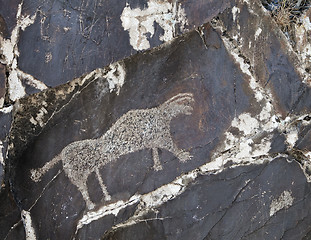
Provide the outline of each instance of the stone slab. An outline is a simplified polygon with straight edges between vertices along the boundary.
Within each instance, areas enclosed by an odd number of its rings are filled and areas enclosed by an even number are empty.
[[[0,194],[5,206],[11,204],[9,208],[0,209],[0,219],[6,238],[47,239],[291,239],[308,239],[310,235],[310,207],[311,155],[309,147],[310,139],[310,86],[299,66],[299,59],[258,1],[236,1],[231,5],[224,1],[205,1],[216,8],[209,11],[217,17],[204,16],[208,23],[187,32],[160,46],[132,55],[103,68],[88,60],[86,66],[97,70],[84,69],[87,73],[65,84],[43,90],[17,100],[9,114],[13,119],[10,129],[4,186]],[[63,16],[47,17],[40,11],[35,20],[21,35],[21,43],[25,43],[27,31],[39,31],[43,22],[45,36],[51,37],[58,34],[56,25]],[[83,23],[92,5],[75,6],[73,2],[66,2],[71,7],[77,21],[80,13]],[[33,17],[37,6],[35,1],[24,1],[23,13]],[[130,8],[146,9],[151,6],[129,1]],[[205,9],[200,1],[194,7],[201,6],[196,21],[202,19]],[[50,6],[50,14],[54,13],[61,5],[61,1]],[[155,23],[154,38],[159,38],[163,33]],[[196,15],[187,8],[188,1],[183,1],[188,16]],[[109,11],[121,11],[115,5]],[[97,2],[96,8],[104,7]],[[161,42],[155,40],[154,47]],[[37,25],[40,16],[43,20]]]
[[[118,1],[118,5],[113,1],[85,1],[81,3],[77,1],[56,1],[41,5],[40,1],[26,0],[23,5],[24,14],[32,16],[36,14],[35,22],[22,32],[19,43],[20,54],[18,64],[20,69],[38,79],[48,86],[53,87],[69,81],[93,70],[132,55],[140,51],[157,46],[170,40],[180,34],[195,28],[208,21],[233,3],[233,1],[226,0],[192,1],[138,1],[134,0],[128,1]],[[126,21],[130,21],[134,27],[129,30],[126,26]],[[142,27],[135,27],[136,21],[141,22]],[[136,16],[135,11],[141,14]],[[162,19],[168,19],[165,23]],[[139,39],[135,37],[138,33]]]

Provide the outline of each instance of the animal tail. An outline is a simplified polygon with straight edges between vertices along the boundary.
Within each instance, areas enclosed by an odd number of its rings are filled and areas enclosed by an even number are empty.
[[[48,171],[57,163],[61,160],[61,155],[59,154],[50,161],[46,163],[43,167],[36,169],[31,169],[30,172],[31,174],[30,178],[35,182],[39,182],[44,174]]]

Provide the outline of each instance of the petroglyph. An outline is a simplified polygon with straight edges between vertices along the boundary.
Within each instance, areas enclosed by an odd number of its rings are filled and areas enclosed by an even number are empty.
[[[31,179],[36,182],[40,181],[41,177],[58,162],[62,161],[64,171],[72,183],[77,186],[83,197],[89,210],[95,207],[93,202],[92,202],[88,193],[87,182],[88,176],[95,171],[106,201],[110,200],[111,198],[100,175],[99,169],[108,163],[116,160],[121,156],[137,151],[145,149],[151,149],[154,163],[153,169],[157,171],[162,169],[158,153],[159,148],[164,149],[172,153],[182,162],[189,160],[191,157],[190,153],[177,147],[172,138],[170,131],[170,124],[172,119],[181,114],[187,115],[191,115],[193,109],[192,105],[194,101],[192,93],[182,93],[173,97],[157,107],[148,109],[131,110],[120,117],[104,135],[97,139],[90,139],[74,142],[68,145],[62,150],[60,154],[47,163],[41,168],[31,170]]]

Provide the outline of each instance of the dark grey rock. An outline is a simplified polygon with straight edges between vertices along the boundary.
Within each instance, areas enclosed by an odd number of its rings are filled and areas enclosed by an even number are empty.
[[[6,87],[6,73],[5,66],[1,64],[0,65],[0,104],[2,108],[5,101]]]
[[[289,46],[285,38],[258,1],[180,1],[188,18],[188,27],[184,29],[176,23],[175,39],[162,45],[161,36],[166,33],[160,21],[153,23],[154,33],[145,33],[151,49],[135,49],[129,39],[129,31],[123,29],[120,16],[125,7],[148,9],[148,2],[132,1],[115,4],[111,2],[89,2],[59,1],[43,4],[39,1],[24,0],[22,15],[33,16],[34,22],[20,32],[18,70],[12,62],[6,66],[9,75],[18,71],[26,96],[15,101],[12,111],[2,111],[0,137],[3,144],[2,152],[5,159],[5,173],[1,173],[0,214],[1,239],[262,239],[308,239],[310,235],[310,191],[311,171],[310,130],[311,126],[310,103],[310,86],[299,66],[300,60]],[[0,12],[6,22],[8,31],[13,31],[7,14]]]
[[[298,232],[293,228],[296,239],[301,239],[308,231],[306,225],[310,220],[309,211],[305,212],[300,210],[307,204],[309,209],[309,203],[303,203],[305,196],[310,196],[310,187],[307,183],[297,163],[289,163],[284,159],[277,159],[268,164],[259,166],[241,167],[229,169],[217,175],[200,176],[186,191],[173,201],[168,202],[158,209],[157,213],[146,217],[140,222],[132,226],[120,228],[105,234],[103,239],[158,239],[157,236],[162,236],[162,239],[283,239],[290,228],[298,222],[304,226]],[[280,211],[270,217],[270,205],[274,198],[279,195],[285,190],[291,191],[295,197],[292,207]],[[275,175],[275,170],[281,173]],[[282,220],[282,227],[278,224]],[[279,186],[276,182],[282,182]]]
[[[148,1],[119,1],[117,5],[114,1],[103,1],[99,2],[87,1],[82,3],[75,1],[58,1],[42,4],[41,1],[33,0],[25,0],[23,6],[24,11],[29,15],[37,14],[34,24],[28,27],[21,34],[19,45],[20,55],[18,63],[20,69],[45,83],[48,86],[56,86],[78,77],[99,67],[105,66],[111,63],[137,53],[137,51],[131,46],[129,32],[124,29],[120,18],[127,3],[131,9],[139,9],[143,10],[148,8]],[[174,24],[175,36],[200,25],[210,20],[220,12],[233,4],[233,1],[227,0],[218,1],[212,0],[203,2],[191,1],[184,2],[180,1],[174,3],[167,0],[166,5],[171,4],[172,8],[167,14],[175,14],[174,10],[183,9],[187,17],[188,24],[182,26],[178,20]],[[151,48],[161,44],[160,36],[164,33],[163,26],[161,26],[155,21],[151,27],[154,28],[154,34],[146,33]],[[159,4],[165,4],[158,1]],[[170,20],[166,22],[169,24]]]
[[[1,225],[0,238],[3,239],[24,239],[25,237],[25,233],[22,222],[21,217],[20,209],[18,208],[14,198],[14,197],[7,186],[6,188],[1,188],[0,195],[0,203],[1,201],[0,210],[0,227]]]
[[[10,111],[10,107],[6,108],[5,108],[3,112],[1,110],[0,115],[0,124],[2,127],[0,130],[0,143],[1,148],[0,155],[2,161],[1,160],[0,167],[0,184],[1,182],[0,190],[3,186],[5,181],[4,179],[5,175],[4,173],[5,167],[5,163],[8,147],[8,141],[10,129],[12,121],[12,114]]]
[[[16,24],[16,15],[18,7],[18,3],[19,5],[21,2],[21,0],[11,0],[9,1],[5,0],[1,0],[0,3],[1,6],[0,11],[1,20],[0,21],[0,29],[1,35],[7,38],[9,38],[11,35],[12,31]]]
[[[171,181],[180,174],[202,165],[215,147],[223,128],[226,128],[236,113],[241,112],[248,107],[247,102],[248,98],[243,91],[243,80],[242,75],[230,59],[216,32],[209,28],[207,32],[207,42],[210,38],[220,46],[206,49],[199,34],[195,31],[175,40],[169,48],[165,47],[159,50],[137,55],[124,61],[127,76],[119,96],[103,91],[102,97],[97,97],[94,105],[94,99],[90,96],[95,96],[101,83],[104,79],[88,79],[84,89],[58,110],[54,111],[57,104],[50,104],[46,96],[50,95],[49,91],[34,95],[20,102],[23,106],[28,106],[30,101],[44,101],[48,103],[46,109],[48,115],[43,118],[48,120],[53,113],[53,118],[45,124],[43,130],[37,130],[38,126],[33,127],[29,120],[30,116],[35,116],[42,106],[28,108],[26,113],[18,112],[17,115],[30,115],[26,118],[18,118],[12,129],[13,134],[21,137],[15,139],[14,145],[24,145],[25,151],[20,153],[10,153],[19,156],[14,162],[12,176],[15,180],[14,186],[21,186],[14,189],[24,209],[29,209],[38,200],[32,212],[37,219],[41,218],[43,204],[57,207],[60,203],[72,210],[67,210],[65,214],[58,215],[58,210],[51,207],[49,217],[44,218],[45,224],[41,222],[42,230],[37,230],[41,239],[51,236],[44,224],[59,226],[56,224],[65,221],[60,228],[56,227],[50,231],[55,234],[63,229],[73,229],[71,225],[64,224],[70,220],[60,220],[66,216],[72,216],[72,225],[81,215],[81,211],[84,207],[83,199],[74,185],[69,184],[67,188],[58,183],[69,181],[63,171],[58,176],[44,194],[48,196],[54,192],[61,193],[51,198],[37,197],[42,193],[42,189],[48,184],[61,166],[51,169],[43,178],[41,183],[35,185],[30,178],[30,169],[39,167],[57,155],[65,146],[74,141],[90,138],[97,138],[104,134],[108,129],[120,116],[133,109],[144,109],[158,106],[163,100],[175,95],[180,91],[193,93],[195,100],[194,113],[190,116],[181,116],[171,123],[171,130],[173,139],[180,148],[189,149],[195,160],[180,164],[177,158],[170,152],[160,149],[159,154],[160,160],[168,159],[162,162],[163,170],[157,172],[153,171],[151,150],[147,149],[136,152],[120,157],[116,163],[112,163],[100,170],[109,193],[115,201],[126,199],[136,193],[145,194]],[[95,188],[90,190],[90,198],[98,205],[104,204],[98,181],[95,174],[91,174],[87,184]],[[236,77],[236,98],[232,89],[234,83],[226,80],[231,74]],[[227,117],[219,124],[212,123],[213,119],[221,117],[225,112]],[[217,72],[220,61],[227,71]],[[235,109],[231,105],[236,101],[240,104]],[[201,121],[201,130],[193,126],[198,126]],[[32,134],[41,133],[34,138]],[[27,134],[30,140],[25,142]],[[189,65],[189,60],[196,64]],[[63,190],[66,196],[63,200]],[[105,228],[103,224],[102,229],[104,233]],[[15,148],[20,151],[22,147]],[[220,60],[213,61],[216,57]],[[105,227],[109,229],[110,224]]]

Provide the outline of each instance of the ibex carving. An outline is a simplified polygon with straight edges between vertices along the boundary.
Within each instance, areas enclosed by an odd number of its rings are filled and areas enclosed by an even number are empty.
[[[182,93],[173,97],[157,107],[149,109],[131,110],[120,117],[104,135],[96,139],[90,139],[73,142],[68,145],[55,157],[41,168],[31,170],[31,179],[36,182],[40,181],[42,176],[57,163],[61,160],[63,165],[64,172],[81,193],[89,209],[94,208],[94,204],[90,199],[87,186],[87,179],[92,172],[95,172],[106,200],[110,200],[111,198],[104,184],[99,172],[99,169],[108,163],[117,160],[120,156],[144,149],[151,149],[154,163],[154,169],[157,171],[162,169],[158,153],[158,148],[164,149],[172,153],[182,162],[188,160],[192,157],[189,152],[179,149],[173,141],[170,131],[170,123],[173,118],[181,114],[190,115],[193,109],[192,106],[194,101],[192,93]]]

